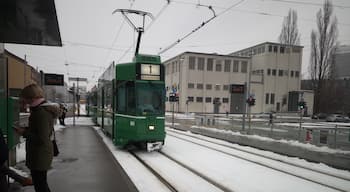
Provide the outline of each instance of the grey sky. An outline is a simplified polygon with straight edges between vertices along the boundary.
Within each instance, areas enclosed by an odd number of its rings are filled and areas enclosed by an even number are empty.
[[[155,16],[159,15],[142,37],[140,53],[157,54],[161,49],[168,46],[214,15],[207,7],[197,6],[195,4],[212,5],[217,15],[227,8],[242,0],[171,0],[169,5],[166,0],[104,0],[100,1],[94,0],[55,0],[61,36],[64,46],[59,48],[53,47],[6,44],[5,48],[23,58],[25,54],[29,64],[49,73],[59,73],[71,76],[85,77],[89,79],[89,87],[94,84],[104,70],[113,60],[119,62],[127,62],[131,60],[134,53],[134,47],[123,57],[124,53],[136,41],[137,35],[124,19],[120,13],[112,14],[115,9],[135,9],[150,12]],[[316,14],[324,0],[246,0],[225,13],[220,15],[198,31],[187,38],[182,42],[161,55],[163,61],[185,51],[190,51],[226,54],[260,43],[268,41],[277,42],[284,17],[287,13],[289,8],[295,9],[298,14],[298,27],[301,34],[301,44],[304,48],[302,70],[303,77],[307,77],[310,51],[310,36],[311,30],[316,28]],[[335,16],[337,16],[339,33],[338,40],[341,44],[350,44],[350,0],[333,0]],[[140,24],[141,17],[132,17],[134,22]],[[146,26],[148,26],[151,20],[147,19]]]

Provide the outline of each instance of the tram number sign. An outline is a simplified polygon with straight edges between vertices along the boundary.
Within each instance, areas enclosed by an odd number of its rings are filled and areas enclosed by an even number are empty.
[[[141,64],[141,79],[144,80],[160,80],[160,65],[150,64]]]
[[[63,86],[64,84],[64,75],[56,74],[44,74],[44,81],[45,85]]]

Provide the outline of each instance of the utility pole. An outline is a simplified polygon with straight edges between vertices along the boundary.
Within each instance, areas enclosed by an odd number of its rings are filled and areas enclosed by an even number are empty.
[[[75,83],[73,83],[73,126],[75,126],[75,116],[76,104],[76,100],[75,87]]]

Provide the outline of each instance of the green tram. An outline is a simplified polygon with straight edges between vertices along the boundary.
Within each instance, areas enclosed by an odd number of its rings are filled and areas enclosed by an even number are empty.
[[[135,145],[139,147],[145,148],[149,151],[160,149],[164,145],[165,135],[165,94],[164,69],[159,56],[150,55],[136,54],[132,62],[114,65],[113,63],[102,75],[99,80],[97,88],[89,94],[89,112],[96,124],[100,125],[105,133],[113,139],[113,143],[117,146],[124,147],[131,145]]]

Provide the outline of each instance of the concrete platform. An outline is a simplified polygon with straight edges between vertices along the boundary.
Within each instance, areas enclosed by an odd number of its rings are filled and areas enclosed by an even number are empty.
[[[61,131],[56,132],[60,153],[58,157],[55,157],[52,165],[52,169],[48,171],[48,181],[51,191],[58,192],[65,192],[69,191],[80,192],[115,192],[119,191],[124,192],[136,192],[137,190],[135,186],[115,159],[91,126],[69,126]],[[34,188],[32,186],[22,188],[18,186],[13,186],[11,191],[34,192]]]

